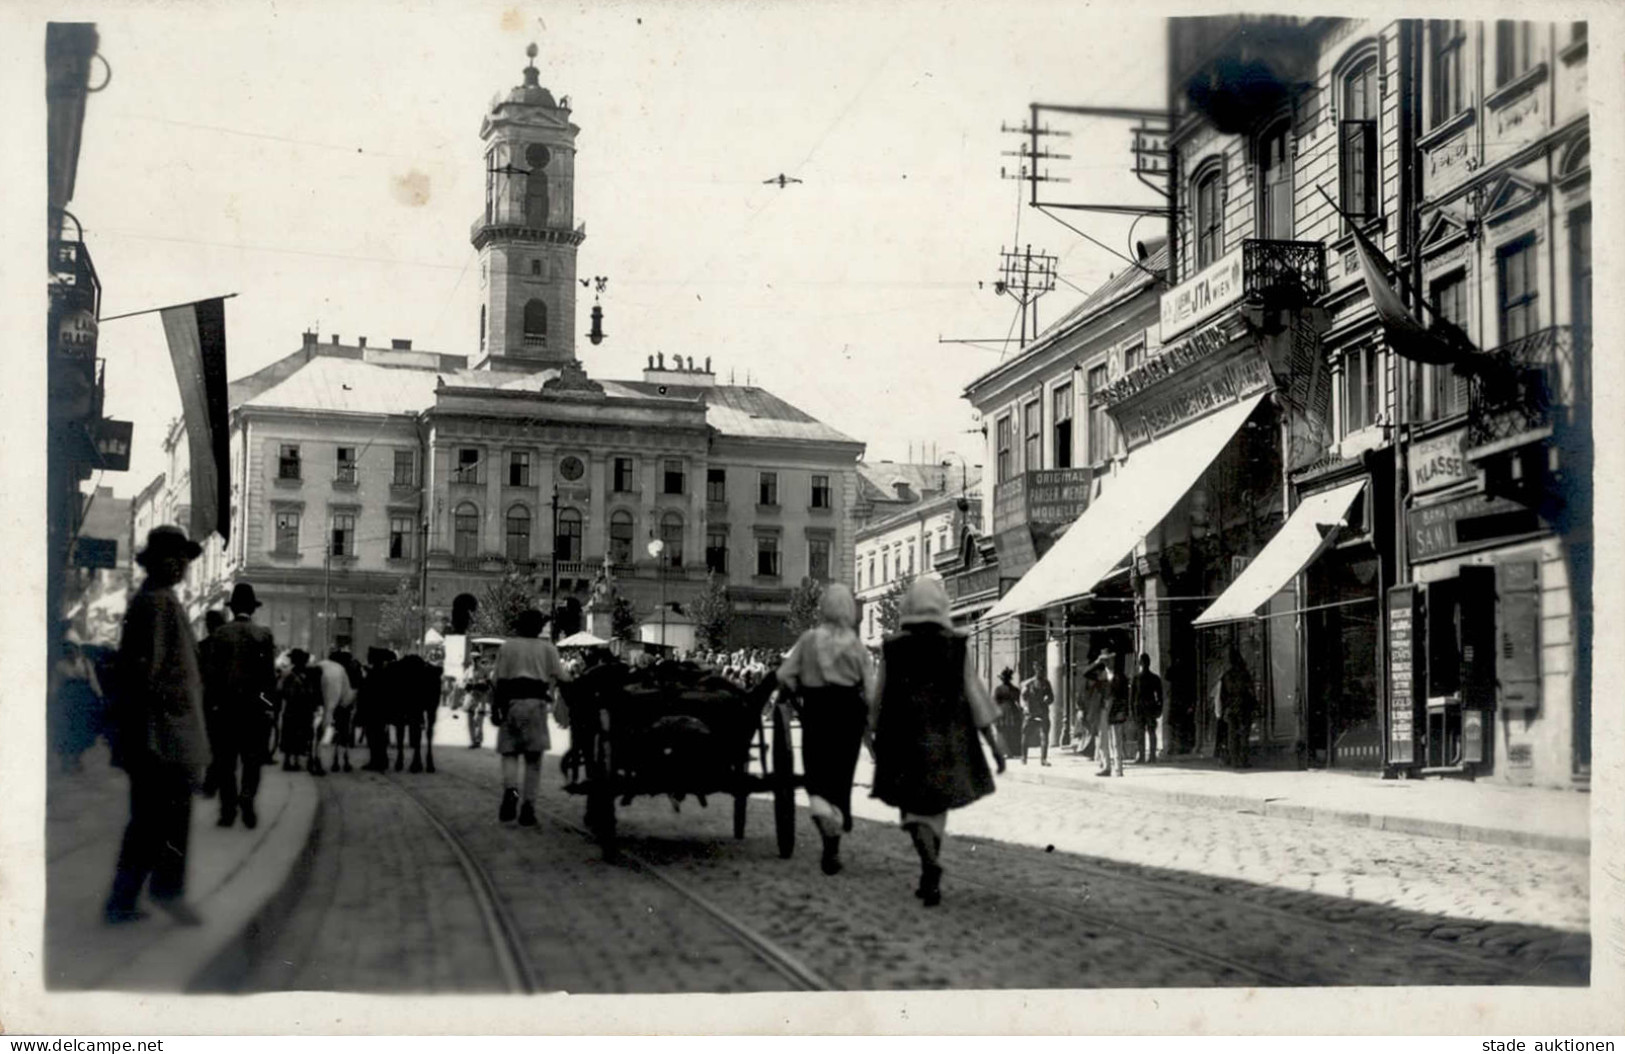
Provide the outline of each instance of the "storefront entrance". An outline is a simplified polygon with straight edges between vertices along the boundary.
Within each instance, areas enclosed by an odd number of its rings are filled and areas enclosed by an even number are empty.
[[[1367,544],[1327,553],[1307,570],[1309,609],[1303,615],[1306,633],[1306,754],[1311,767],[1377,769],[1383,763],[1379,695],[1379,569],[1377,556]]]

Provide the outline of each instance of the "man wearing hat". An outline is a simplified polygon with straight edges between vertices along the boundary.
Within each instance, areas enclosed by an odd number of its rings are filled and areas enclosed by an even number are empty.
[[[268,628],[254,624],[251,614],[260,606],[252,586],[242,581],[234,587],[228,606],[234,618],[211,635],[204,675],[208,695],[215,706],[215,771],[220,803],[219,827],[231,827],[240,813],[245,827],[252,829],[258,824],[254,804],[268,741],[268,723],[276,682],[274,641]]]
[[[202,921],[183,898],[192,796],[211,760],[203,718],[203,688],[196,643],[186,611],[172,589],[202,550],[177,527],[164,525],[153,528],[136,560],[147,572],[140,590],[127,606],[118,656],[118,691],[112,716],[116,761],[129,776],[131,794],[130,819],[123,837],[112,888],[103,913],[108,923],[127,922],[142,917],[136,902],[145,885],[154,901],[180,924],[195,925]]]

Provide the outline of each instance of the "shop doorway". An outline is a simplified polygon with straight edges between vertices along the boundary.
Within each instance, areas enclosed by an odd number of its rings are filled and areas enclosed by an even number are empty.
[[[1307,571],[1311,609],[1304,614],[1306,630],[1306,759],[1311,767],[1350,769],[1378,769],[1384,762],[1379,700],[1379,611],[1375,598],[1379,570],[1376,554],[1364,545],[1356,550],[1327,553]]]

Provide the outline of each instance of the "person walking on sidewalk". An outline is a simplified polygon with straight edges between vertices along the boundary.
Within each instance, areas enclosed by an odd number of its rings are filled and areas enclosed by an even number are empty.
[[[94,666],[84,654],[80,642],[70,631],[63,638],[59,657],[51,670],[48,695],[50,710],[48,715],[53,745],[60,758],[61,770],[64,774],[82,771],[82,756],[94,743],[103,724],[103,694]]]
[[[850,830],[852,786],[859,753],[868,724],[868,712],[876,681],[872,659],[856,633],[856,603],[850,587],[834,582],[826,587],[819,601],[820,623],[802,634],[778,668],[777,681],[800,698],[803,765],[810,813],[824,843],[820,869],[829,876],[843,868],[838,855],[842,831]]]
[[[1035,730],[1039,733],[1042,766],[1049,766],[1048,751],[1051,723],[1051,708],[1054,701],[1054,692],[1044,670],[1041,668],[1023,684],[1021,692],[1025,716],[1022,737],[1020,741],[1022,763],[1027,764],[1028,735]]]
[[[265,763],[269,709],[268,697],[275,691],[275,645],[270,629],[253,623],[252,614],[260,605],[250,584],[242,581],[234,587],[228,606],[234,618],[210,634],[204,654],[203,674],[207,695],[215,707],[214,766],[220,806],[218,826],[232,827],[240,811],[245,828],[253,829],[257,824],[254,802],[260,780],[260,767]]]
[[[213,798],[217,794],[219,782],[217,770],[223,752],[218,725],[218,701],[214,696],[215,689],[208,676],[208,670],[212,667],[213,636],[227,621],[226,613],[216,607],[205,611],[204,622],[205,635],[198,643],[200,668],[204,673],[204,717],[206,734],[214,760],[209,767],[199,793],[203,798]]]
[[[302,761],[310,759],[313,753],[313,724],[321,697],[320,685],[309,665],[309,653],[296,647],[289,654],[290,667],[279,682],[278,693],[282,703],[282,714],[279,747],[282,754],[284,771],[300,771]]]
[[[978,738],[979,733],[993,754],[999,774],[1005,771],[1005,759],[993,727],[999,714],[977,674],[966,640],[952,626],[947,595],[939,580],[921,578],[910,585],[902,605],[899,633],[884,642],[872,719],[875,753],[874,796],[900,810],[902,827],[909,832],[922,866],[917,894],[928,908],[940,904],[941,854],[948,810],[968,805],[995,790]]]
[[[173,589],[202,550],[177,527],[163,524],[151,530],[136,560],[148,574],[126,611],[120,645],[114,719],[115,761],[126,771],[130,784],[130,818],[124,834],[104,918],[109,923],[123,923],[142,917],[136,903],[144,884],[155,902],[179,924],[196,926],[201,920],[184,898],[192,797],[212,759],[203,720],[203,688],[196,643],[187,613]]]
[[[1250,768],[1250,732],[1256,708],[1256,701],[1250,673],[1238,648],[1231,647],[1227,667],[1222,677],[1220,688],[1220,707],[1226,727],[1228,762],[1232,768]]]
[[[1009,754],[1022,747],[1026,721],[1021,695],[1021,689],[1013,683],[1014,670],[1006,666],[1000,673],[1000,683],[994,688],[992,698],[999,712],[999,731],[1005,752]]]
[[[1130,696],[1129,685],[1124,672],[1123,655],[1107,651],[1100,656],[1106,662],[1106,679],[1103,686],[1102,731],[1097,752],[1099,763],[1097,776],[1122,776],[1125,747],[1124,728],[1130,717]]]
[[[1131,706],[1140,730],[1137,745],[1137,760],[1152,763],[1156,762],[1158,727],[1162,717],[1164,704],[1161,679],[1151,671],[1151,658],[1149,654],[1140,654],[1139,667],[1131,688]]]
[[[522,612],[516,621],[517,636],[506,640],[499,649],[494,670],[494,711],[498,718],[498,747],[504,787],[498,819],[505,823],[516,818],[521,826],[536,826],[535,803],[540,778],[542,754],[551,747],[548,720],[549,705],[556,685],[570,679],[553,644],[540,637],[547,621],[540,611],[533,609]],[[525,761],[522,802],[520,788],[520,758]]]

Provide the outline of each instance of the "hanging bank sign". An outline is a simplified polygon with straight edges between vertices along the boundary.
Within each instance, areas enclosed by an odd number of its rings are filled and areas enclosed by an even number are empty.
[[[1239,247],[1160,297],[1160,338],[1165,342],[1208,319],[1241,299],[1244,291],[1243,249]]]

